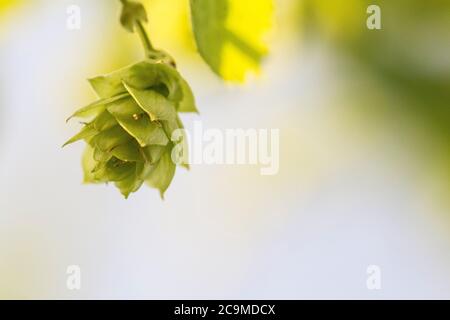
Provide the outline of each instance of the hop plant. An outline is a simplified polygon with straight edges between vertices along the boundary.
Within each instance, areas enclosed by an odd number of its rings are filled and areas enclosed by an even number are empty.
[[[177,71],[173,58],[163,51],[154,49],[141,22],[148,21],[144,7],[139,3],[122,0],[123,8],[120,22],[129,31],[138,33],[143,43],[146,55],[144,60],[110,74],[93,78],[88,80],[100,100],[78,110],[68,119],[79,118],[85,121],[82,130],[63,145],[65,146],[83,139],[87,144],[83,157],[84,183],[114,183],[126,199],[145,183],[159,190],[162,199],[174,176],[177,165],[171,160],[176,141],[172,141],[172,136],[175,130],[184,128],[178,113],[185,112],[197,112],[193,95],[190,87]],[[188,164],[178,163],[186,167]]]

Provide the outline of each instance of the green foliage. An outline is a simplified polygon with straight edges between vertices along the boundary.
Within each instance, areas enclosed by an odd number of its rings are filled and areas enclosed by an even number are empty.
[[[194,34],[198,49],[201,55],[214,72],[226,80],[242,82],[249,71],[257,72],[263,59],[268,51],[264,36],[271,27],[273,8],[272,0],[197,0],[191,0],[191,14]]]

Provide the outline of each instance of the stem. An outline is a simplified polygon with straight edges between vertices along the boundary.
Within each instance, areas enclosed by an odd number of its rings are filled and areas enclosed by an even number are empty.
[[[155,50],[145,29],[142,23],[142,22],[137,19],[134,22],[136,30],[137,33],[141,41],[144,48],[145,53],[147,57],[151,55],[153,53],[157,51],[158,50]],[[128,0],[120,0],[120,1],[124,7],[125,6],[129,4]]]
[[[144,48],[146,56],[148,56],[153,52],[155,52],[155,50],[151,42],[145,29],[140,21],[136,21],[135,27],[136,25],[137,32],[140,38]]]

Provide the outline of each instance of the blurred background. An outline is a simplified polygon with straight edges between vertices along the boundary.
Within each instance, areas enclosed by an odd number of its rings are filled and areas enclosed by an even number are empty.
[[[219,79],[197,55],[189,22],[188,0],[145,0],[150,19],[149,28],[153,43],[176,57],[180,70],[193,88],[201,114],[182,116],[188,130],[200,119],[205,128],[280,128],[280,172],[276,176],[261,176],[256,166],[193,166],[190,172],[179,169],[163,203],[157,191],[145,187],[125,201],[113,186],[82,185],[82,143],[61,150],[61,145],[78,130],[80,124],[64,122],[75,109],[92,101],[94,95],[85,79],[123,67],[142,58],[140,43],[135,36],[124,31],[119,24],[120,1],[102,0],[0,0],[0,299],[72,299],[113,298],[202,299],[401,298],[450,298],[450,1],[374,0],[275,0],[273,25],[267,34],[270,52],[257,76],[250,76],[246,84],[230,84]],[[382,9],[382,30],[368,30],[366,8],[377,3]],[[82,277],[81,291],[67,290],[67,266],[80,265]],[[372,264],[381,269],[381,290],[367,290],[367,269]],[[66,25],[70,5],[81,8],[81,30],[69,30]]]

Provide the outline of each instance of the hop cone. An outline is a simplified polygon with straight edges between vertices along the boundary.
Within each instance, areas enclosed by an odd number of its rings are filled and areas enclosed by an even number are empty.
[[[183,128],[178,112],[197,112],[191,89],[173,66],[171,59],[148,59],[107,75],[88,80],[98,96],[99,100],[79,110],[69,118],[80,118],[86,121],[80,132],[64,145],[83,140],[87,143],[83,159],[84,183],[114,183],[126,199],[132,193],[137,191],[144,183],[159,190],[162,198],[175,174],[176,166],[172,160],[172,151],[175,145],[171,138],[174,130]]]

